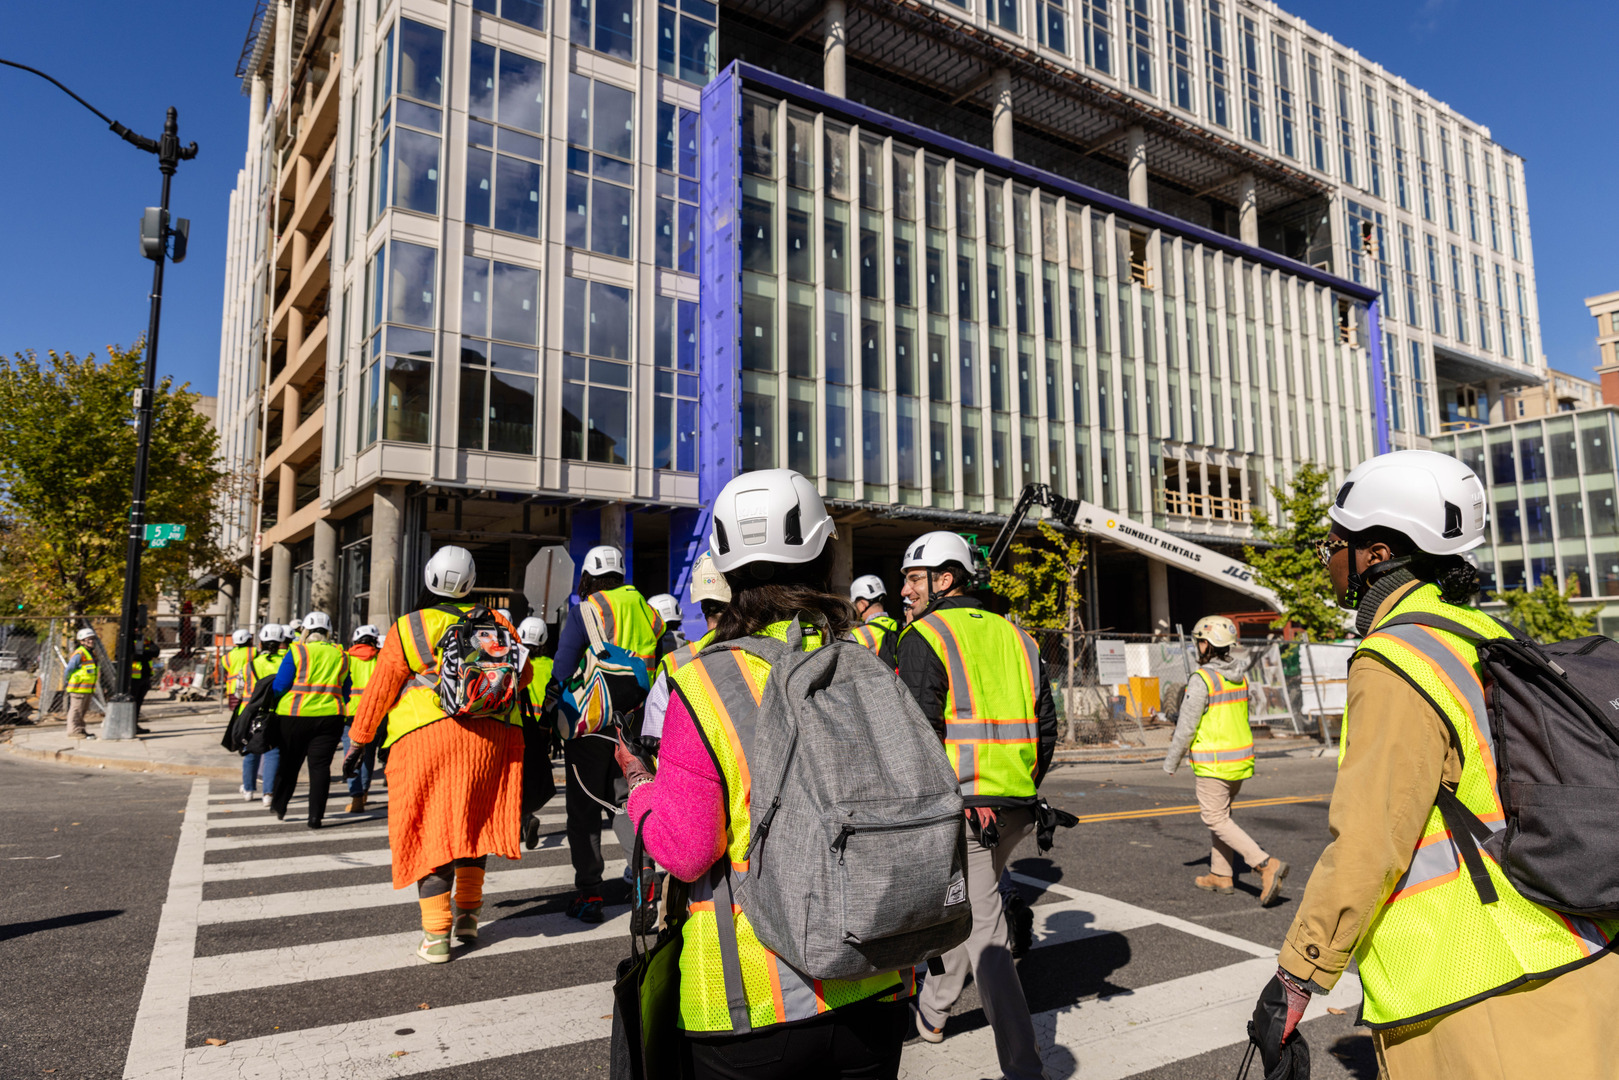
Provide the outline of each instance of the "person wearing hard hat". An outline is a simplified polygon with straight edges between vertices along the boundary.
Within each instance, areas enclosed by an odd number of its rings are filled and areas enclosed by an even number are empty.
[[[683,616],[678,598],[668,593],[661,593],[648,598],[647,602],[663,619],[669,639],[673,647],[679,648],[687,642],[681,627]]]
[[[1446,811],[1464,808],[1493,832],[1503,827],[1505,815],[1479,662],[1479,642],[1509,637],[1509,630],[1471,605],[1480,590],[1477,570],[1464,555],[1485,539],[1486,492],[1473,470],[1453,458],[1426,451],[1399,451],[1372,458],[1349,472],[1328,511],[1332,531],[1316,548],[1340,605],[1352,611],[1361,644],[1350,663],[1338,772],[1327,820],[1333,839],[1318,858],[1280,952],[1278,972],[1260,996],[1252,1030],[1268,1075],[1283,1073],[1295,1051],[1295,1028],[1312,994],[1331,990],[1353,958],[1364,998],[1359,1021],[1371,1029],[1381,1075],[1393,1080],[1521,1080],[1528,1077],[1589,1080],[1612,1078],[1619,1055],[1619,1029],[1611,1015],[1619,994],[1618,922],[1561,913],[1527,899],[1484,850],[1475,882],[1446,823]],[[1457,632],[1430,624],[1436,618],[1450,623]]]
[[[223,663],[225,674],[224,686],[228,707],[234,712],[243,700],[244,673],[253,654],[252,644],[253,638],[252,631],[245,629],[237,629],[232,636],[233,646],[225,655]]]
[[[855,579],[851,586],[850,598],[862,623],[852,631],[854,639],[872,650],[891,667],[896,666],[894,651],[900,628],[899,623],[885,611],[886,589],[881,579],[875,575],[864,575]]]
[[[283,762],[288,768],[278,770],[271,806],[278,818],[285,818],[305,759],[309,764],[308,828],[321,829],[330,787],[330,767],[342,737],[345,707],[350,691],[349,659],[343,647],[331,641],[332,623],[326,612],[313,611],[303,618],[303,638],[290,646],[275,677],[271,705],[275,708],[279,727],[277,742],[284,753]]]
[[[376,667],[380,646],[381,631],[374,624],[363,624],[354,631],[347,654],[348,658],[350,690],[345,710],[345,724],[343,740],[343,753],[346,758],[352,747],[349,735],[349,726]],[[348,790],[351,798],[345,812],[359,813],[365,810],[375,768],[376,746],[370,745],[361,754],[358,771],[348,781]]]
[[[624,556],[618,548],[603,545],[590,549],[583,559],[578,590],[581,602],[571,610],[559,636],[551,684],[546,697],[546,714],[559,703],[563,688],[586,680],[590,670],[589,655],[600,647],[614,646],[645,667],[646,681],[634,687],[635,679],[615,678],[611,711],[627,718],[632,736],[638,733],[639,716],[652,671],[660,657],[672,647],[663,618],[625,578]],[[566,908],[568,916],[594,924],[603,920],[601,833],[603,805],[622,802],[623,775],[614,759],[616,730],[587,730],[583,718],[567,734],[564,749],[567,832],[577,892]],[[620,815],[614,815],[621,842],[634,837]]]
[[[65,673],[65,685],[67,700],[67,737],[71,739],[95,739],[86,729],[86,717],[94,694],[98,686],[99,667],[95,654],[97,636],[92,629],[86,627],[77,631],[75,637],[76,644],[68,662]]]
[[[959,534],[940,531],[925,534],[911,543],[904,556],[902,596],[912,604],[915,616],[897,638],[897,672],[940,735],[960,781],[970,830],[966,882],[974,919],[970,939],[943,956],[944,975],[929,975],[917,1000],[916,1029],[925,1042],[942,1042],[945,1023],[971,971],[993,1031],[1001,1069],[1007,1080],[1037,1080],[1046,1076],[1029,1010],[1012,958],[1009,927],[998,884],[1018,845],[1034,831],[1038,787],[1051,763],[1058,732],[1055,704],[1036,642],[1020,628],[986,609],[967,592],[974,582],[975,552]]]
[[[1187,684],[1174,732],[1163,763],[1164,771],[1173,776],[1189,750],[1202,820],[1213,835],[1209,874],[1193,879],[1198,889],[1228,894],[1235,892],[1233,855],[1240,855],[1246,865],[1260,875],[1258,899],[1262,907],[1274,904],[1290,868],[1285,861],[1267,854],[1231,817],[1232,805],[1244,782],[1254,774],[1254,750],[1250,719],[1245,657],[1232,654],[1238,639],[1237,625],[1223,616],[1206,616],[1193,627],[1192,637],[1196,644],[1199,666]]]
[[[259,629],[259,647],[248,661],[242,676],[242,702],[250,701],[260,681],[275,678],[284,659],[283,649],[286,643],[286,628],[281,624],[267,623]],[[280,747],[269,743],[260,749],[244,748],[241,794],[246,802],[260,797],[264,807],[270,807],[281,754]],[[259,783],[262,770],[262,785],[256,793],[255,784]]]
[[[529,616],[517,626],[519,640],[529,651],[529,664],[533,674],[524,691],[526,715],[523,728],[525,739],[523,775],[522,837],[525,848],[532,849],[538,845],[541,836],[539,816],[541,810],[556,794],[551,759],[559,734],[554,723],[543,716],[545,692],[551,678],[553,659],[540,653],[549,640],[549,626],[542,618]]]
[[[388,631],[350,730],[351,748],[342,765],[345,777],[357,774],[361,757],[386,723],[389,837],[394,888],[416,885],[423,933],[415,955],[434,965],[451,960],[451,936],[466,943],[478,937],[487,857],[492,854],[516,861],[519,857],[524,731],[523,708],[515,697],[500,715],[460,719],[446,715],[437,681],[446,633],[479,609],[466,599],[475,585],[476,569],[472,553],[457,545],[436,550],[424,568],[424,585],[431,603],[398,619]],[[486,617],[516,639],[516,628],[492,611]],[[525,665],[517,692],[523,694],[532,669]]]

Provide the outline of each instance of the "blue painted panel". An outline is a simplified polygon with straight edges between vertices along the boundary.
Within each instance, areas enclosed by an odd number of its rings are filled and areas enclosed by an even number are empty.
[[[706,631],[706,622],[699,606],[689,600],[692,569],[695,561],[708,545],[708,515],[701,509],[676,509],[669,514],[669,544],[670,592],[680,600],[682,612],[682,626],[689,639],[694,639]]]
[[[1389,414],[1386,379],[1387,375],[1380,322],[1380,299],[1374,298],[1368,306],[1369,366],[1372,395],[1374,426],[1374,443],[1376,454],[1388,453],[1391,448]]]
[[[601,513],[599,509],[575,510],[569,514],[569,531],[568,550],[577,571],[582,565],[586,553],[600,543],[601,531]],[[577,575],[573,584],[576,590],[570,594],[569,606],[578,604],[577,585]]]

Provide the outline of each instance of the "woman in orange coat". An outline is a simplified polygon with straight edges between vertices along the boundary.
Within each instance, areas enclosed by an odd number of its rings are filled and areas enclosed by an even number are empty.
[[[524,733],[517,695],[507,717],[464,720],[445,715],[436,689],[441,639],[474,605],[456,602],[471,592],[476,574],[471,554],[461,547],[446,546],[435,553],[425,569],[427,591],[446,600],[398,619],[390,629],[350,732],[352,748],[344,762],[345,777],[358,767],[360,755],[386,722],[389,833],[394,888],[417,884],[424,936],[417,954],[431,964],[450,960],[451,935],[464,942],[477,939],[486,861],[490,853],[515,860],[519,855]],[[495,619],[518,637],[503,616]],[[525,686],[531,673],[525,664],[522,680]]]

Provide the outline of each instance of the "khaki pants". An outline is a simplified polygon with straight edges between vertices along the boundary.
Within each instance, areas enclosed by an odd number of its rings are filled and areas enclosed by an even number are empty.
[[[93,695],[88,693],[68,693],[67,719],[67,733],[72,734],[86,731],[86,719]]]
[[[1232,854],[1240,855],[1250,868],[1256,868],[1268,859],[1268,855],[1231,818],[1231,804],[1241,788],[1243,781],[1231,781],[1212,777],[1196,776],[1195,788],[1202,819],[1212,833],[1211,874],[1228,878],[1233,875]]]
[[[1020,843],[1032,833],[1034,825],[1032,811],[1020,809],[1000,809],[999,845],[987,850],[968,834],[966,884],[974,920],[968,940],[942,956],[945,974],[926,976],[918,1001],[921,1016],[931,1027],[940,1028],[962,992],[970,970],[978,988],[983,1009],[993,1031],[1001,1070],[1006,1080],[1043,1080],[1046,1076],[1027,1003],[1009,948],[1009,931],[998,887],[1002,873]]]

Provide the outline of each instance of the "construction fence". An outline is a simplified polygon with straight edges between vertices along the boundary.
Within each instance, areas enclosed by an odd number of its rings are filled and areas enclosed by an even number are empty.
[[[1168,746],[1187,685],[1197,667],[1195,648],[1189,637],[1036,629],[1028,631],[1037,641],[1051,681],[1061,726],[1061,742],[1069,745],[1162,748]],[[1260,739],[1271,733],[1311,735],[1328,742],[1337,737],[1346,698],[1347,668],[1354,645],[1312,645],[1248,639],[1232,650],[1246,665],[1251,721]]]
[[[79,619],[64,617],[20,618],[0,625],[0,690],[5,691],[0,720],[62,710],[66,668],[77,644],[76,633],[86,626],[96,632],[93,649],[97,662],[98,685],[92,700],[92,710],[105,712],[106,702],[116,690],[116,646],[119,624],[114,616]],[[154,656],[153,677],[146,700],[205,700],[216,695],[223,678],[223,655],[230,647],[229,635],[217,636],[213,617],[185,615],[149,615],[143,639]]]

